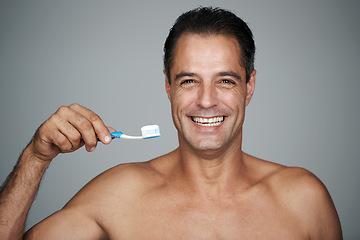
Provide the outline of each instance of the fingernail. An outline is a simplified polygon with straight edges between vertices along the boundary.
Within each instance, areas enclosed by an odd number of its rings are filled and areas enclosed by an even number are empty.
[[[92,147],[90,150],[90,152],[94,151],[96,147]]]
[[[107,144],[108,143],[111,141],[111,137],[107,136],[104,138],[104,140]]]

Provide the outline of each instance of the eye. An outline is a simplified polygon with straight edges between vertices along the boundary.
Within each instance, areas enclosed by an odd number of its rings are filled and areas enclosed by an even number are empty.
[[[182,81],[181,80],[180,85],[187,85],[195,83],[195,80],[191,79],[186,79]]]
[[[218,84],[219,87],[226,89],[231,89],[237,86],[237,81],[230,78],[221,78],[223,79],[219,79]]]
[[[230,79],[221,79],[220,82],[220,84],[222,84],[228,87],[231,87],[236,85],[236,82]]]

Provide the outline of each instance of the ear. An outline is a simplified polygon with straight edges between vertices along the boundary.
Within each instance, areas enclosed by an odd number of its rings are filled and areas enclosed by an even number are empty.
[[[246,97],[246,107],[249,104],[252,97],[255,89],[256,75],[256,70],[254,69],[250,76],[250,78],[247,84],[246,85],[247,92]]]
[[[165,89],[167,93],[169,100],[170,98],[170,92],[171,84],[169,82],[170,80],[167,75],[165,71],[165,69],[163,72],[165,76]]]

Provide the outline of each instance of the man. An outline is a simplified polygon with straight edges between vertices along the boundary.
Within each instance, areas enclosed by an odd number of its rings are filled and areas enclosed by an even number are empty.
[[[254,67],[255,47],[251,31],[243,21],[230,12],[214,8],[198,8],[180,16],[170,32],[165,44],[164,69],[166,89],[171,105],[173,121],[178,131],[179,147],[172,152],[147,162],[119,165],[105,172],[90,182],[67,203],[65,207],[33,227],[24,235],[24,239],[312,239],[342,239],[340,224],[334,205],[324,185],[313,175],[304,169],[287,167],[259,159],[244,153],[241,148],[243,124],[246,106],[250,101],[255,88],[256,71]],[[45,169],[59,153],[72,152],[84,145],[89,152],[95,149],[98,137],[103,144],[111,143],[110,131],[115,130],[106,126],[98,115],[82,106],[74,104],[68,107],[62,107],[39,128],[33,139],[24,151],[1,193],[1,232],[0,239],[21,239],[27,214]]]

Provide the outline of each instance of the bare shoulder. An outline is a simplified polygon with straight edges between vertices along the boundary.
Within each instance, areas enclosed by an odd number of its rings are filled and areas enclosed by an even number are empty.
[[[109,222],[113,221],[113,215],[126,215],[123,209],[129,209],[134,201],[147,192],[162,185],[161,175],[155,168],[151,166],[151,160],[150,162],[121,164],[110,169],[102,173],[87,184],[67,203],[63,209],[53,214],[35,226],[27,232],[25,239],[102,239],[109,235]]]
[[[296,196],[298,198],[302,196],[306,196],[306,200],[311,200],[310,197],[316,198],[327,197],[328,193],[324,185],[314,174],[307,170],[303,168],[297,167],[288,167],[283,165],[268,161],[257,158],[246,154],[248,164],[247,165],[253,177],[255,183],[259,183],[267,186],[278,196],[285,196],[283,197]]]
[[[271,183],[273,186],[274,191],[279,197],[281,203],[286,204],[286,208],[304,224],[308,234],[311,239],[342,239],[342,233],[339,218],[328,190],[318,177],[306,169],[297,167],[286,167],[273,176]]]
[[[307,170],[303,168],[297,167],[284,167],[272,175],[268,178],[268,183],[276,194],[280,197],[287,198],[289,199],[289,204],[293,204],[298,205],[302,203],[308,204],[309,203],[322,203],[326,202],[330,200],[330,196],[324,184],[314,174]]]
[[[341,227],[337,213],[329,192],[319,178],[309,171],[303,168],[297,167],[289,167],[255,158],[252,158],[253,162],[255,162],[260,172],[259,185],[265,187],[287,216],[292,216],[297,219],[299,223],[303,224],[310,239],[342,239]]]
[[[132,201],[135,198],[149,191],[162,185],[163,183],[161,174],[157,169],[152,166],[151,161],[146,162],[126,163],[118,165],[102,173],[89,182],[89,183],[74,196],[65,207],[71,207],[77,205],[82,205],[86,202],[88,204],[92,203],[98,205],[106,205],[114,203],[118,203],[120,199]]]

